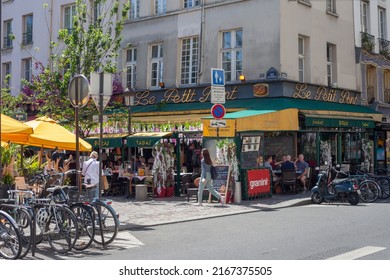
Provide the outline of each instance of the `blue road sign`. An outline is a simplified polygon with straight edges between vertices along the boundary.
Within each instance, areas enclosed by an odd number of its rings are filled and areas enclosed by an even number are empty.
[[[211,85],[214,86],[225,86],[225,78],[224,69],[219,69],[211,68]]]
[[[212,106],[211,111],[212,116],[216,119],[220,119],[224,117],[226,112],[226,110],[224,106],[220,104],[216,104]]]

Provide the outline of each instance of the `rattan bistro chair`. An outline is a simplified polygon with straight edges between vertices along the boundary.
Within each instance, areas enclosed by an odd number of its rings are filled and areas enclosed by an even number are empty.
[[[282,170],[281,180],[282,190],[284,192],[286,192],[286,187],[291,186],[293,190],[295,190],[297,193],[296,182],[296,177],[295,170]]]

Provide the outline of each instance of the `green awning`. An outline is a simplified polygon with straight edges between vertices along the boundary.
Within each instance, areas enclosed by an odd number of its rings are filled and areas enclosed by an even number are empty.
[[[173,132],[146,132],[144,133],[136,133],[131,135],[126,138],[128,148],[129,147],[137,147],[142,148],[153,147],[154,144],[159,141],[163,138],[167,138],[171,136]]]
[[[325,115],[305,115],[305,125],[312,127],[312,126],[317,127],[348,127],[371,128],[375,128],[375,122],[372,118],[354,117],[349,117],[341,116],[343,117],[334,116],[331,118]]]
[[[123,141],[128,134],[127,133],[125,134],[103,134],[102,139],[102,148],[111,148],[122,147],[122,145]],[[93,148],[99,148],[99,136],[93,136],[95,137],[90,137],[83,139],[87,142],[92,145]]]

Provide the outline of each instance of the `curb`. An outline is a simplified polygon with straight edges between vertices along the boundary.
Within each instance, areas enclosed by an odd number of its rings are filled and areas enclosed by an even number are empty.
[[[298,199],[287,201],[283,201],[273,205],[268,205],[262,204],[256,209],[238,211],[233,213],[212,215],[204,217],[189,217],[187,218],[168,221],[143,225],[133,225],[119,226],[119,231],[130,230],[136,230],[144,228],[171,224],[175,224],[201,220],[210,219],[221,217],[224,217],[238,215],[263,211],[269,211],[286,208],[293,207],[302,206],[311,204],[311,198],[304,198],[302,199]]]

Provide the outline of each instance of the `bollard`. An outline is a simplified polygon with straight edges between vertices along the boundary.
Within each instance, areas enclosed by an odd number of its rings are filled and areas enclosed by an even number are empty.
[[[242,194],[241,191],[241,182],[235,182],[234,198],[234,202],[237,203],[241,203]]]

